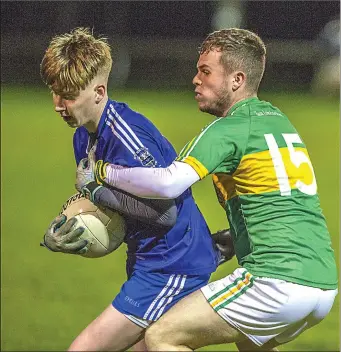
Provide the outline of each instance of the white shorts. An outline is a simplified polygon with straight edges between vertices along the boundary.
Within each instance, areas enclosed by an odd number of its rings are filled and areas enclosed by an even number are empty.
[[[320,322],[329,312],[338,290],[327,290],[295,284],[283,280],[252,276],[246,269],[238,268],[231,274],[220,280],[210,283],[201,289],[207,300],[215,311],[226,321],[244,334],[257,345],[261,346],[273,338],[280,344],[291,341],[304,331]]]

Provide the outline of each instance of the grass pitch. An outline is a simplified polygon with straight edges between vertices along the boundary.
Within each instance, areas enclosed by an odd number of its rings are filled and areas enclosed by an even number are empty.
[[[55,351],[65,350],[77,334],[109,304],[125,280],[125,246],[106,258],[92,259],[53,253],[38,246],[48,225],[58,212],[62,204],[74,191],[75,164],[72,149],[72,132],[53,110],[52,99],[46,89],[39,87],[2,87],[1,123],[2,163],[2,198],[1,257],[2,261],[1,332],[1,351]],[[322,207],[328,223],[337,260],[339,256],[339,108],[338,101],[329,101],[302,94],[264,94],[259,95],[261,99],[269,100],[289,116],[306,143],[315,169]],[[112,91],[110,97],[117,100],[126,101],[131,107],[148,116],[174,145],[177,151],[204,126],[211,121],[210,115],[199,113],[191,92]],[[339,351],[339,297],[328,317],[319,325],[306,332],[296,340],[280,348],[283,351]],[[216,201],[210,178],[194,186],[194,196],[212,231],[224,228],[228,225],[224,213]],[[235,259],[221,267],[213,274],[212,279],[221,278],[238,266]],[[234,345],[207,346],[201,350],[218,350],[231,351],[236,350]]]

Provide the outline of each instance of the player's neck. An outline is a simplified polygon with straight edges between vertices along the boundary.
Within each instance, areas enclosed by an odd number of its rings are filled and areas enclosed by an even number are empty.
[[[241,101],[242,101],[249,98],[253,97],[257,97],[257,93],[255,92],[253,93],[244,93],[240,95],[236,95],[231,101],[231,102],[227,108],[224,115],[222,116],[226,116],[233,106]]]
[[[92,119],[86,124],[84,126],[87,130],[90,133],[94,133],[97,131],[99,123],[105,107],[108,101],[108,96],[106,96],[97,104],[96,105],[94,109],[94,113],[93,114],[94,118]]]

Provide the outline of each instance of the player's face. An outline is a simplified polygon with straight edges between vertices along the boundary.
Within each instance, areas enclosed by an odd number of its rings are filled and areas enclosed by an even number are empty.
[[[221,57],[221,52],[215,50],[201,54],[198,61],[197,66],[198,71],[196,75],[193,79],[193,83],[195,86],[195,98],[197,101],[200,110],[219,117],[226,115],[228,110],[231,105],[232,97],[232,84],[234,73],[227,74],[224,67],[220,61]]]
[[[78,96],[74,97],[66,95],[58,95],[53,92],[53,101],[56,113],[57,111],[63,119],[68,125],[69,127],[76,128],[82,126],[84,126],[91,132],[97,131],[96,130],[99,118],[96,110],[95,91],[92,84],[83,90],[81,90]]]

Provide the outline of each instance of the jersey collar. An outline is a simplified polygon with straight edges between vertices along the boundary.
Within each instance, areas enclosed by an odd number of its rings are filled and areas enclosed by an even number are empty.
[[[251,97],[242,100],[233,105],[228,112],[226,116],[230,116],[233,115],[237,108],[238,109],[240,107],[250,104],[250,103],[255,101],[259,101],[258,97]]]

